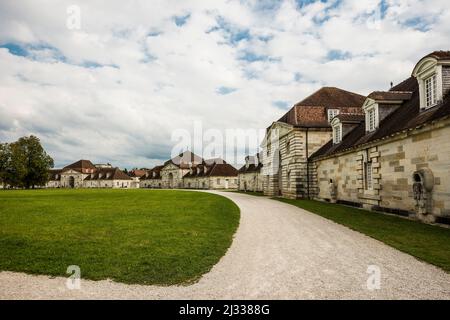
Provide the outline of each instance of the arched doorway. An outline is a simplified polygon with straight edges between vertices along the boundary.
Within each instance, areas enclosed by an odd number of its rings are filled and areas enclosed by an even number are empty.
[[[75,186],[75,180],[73,176],[70,176],[69,179],[69,186],[70,188],[74,188]]]
[[[173,173],[169,173],[168,178],[169,176],[168,186],[171,190],[174,186],[173,182],[174,176],[173,178]]]

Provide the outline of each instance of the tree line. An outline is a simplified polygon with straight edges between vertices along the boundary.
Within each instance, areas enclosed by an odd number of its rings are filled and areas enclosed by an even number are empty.
[[[49,171],[54,165],[54,161],[46,152],[42,146],[39,139],[32,135],[28,137],[23,137],[12,143],[0,143],[0,181],[5,187],[20,188],[33,188],[37,186],[43,186],[49,181]]]

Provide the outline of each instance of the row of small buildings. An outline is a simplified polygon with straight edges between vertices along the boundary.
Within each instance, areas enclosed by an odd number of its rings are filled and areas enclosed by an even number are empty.
[[[133,188],[157,188],[172,189],[176,188],[197,189],[238,189],[238,170],[221,159],[216,159],[206,160],[188,151],[187,151],[167,161],[162,165],[149,170],[144,169],[136,170],[126,173],[118,168],[111,165],[96,165],[88,160],[80,160],[61,169],[56,169],[50,170],[50,178],[46,186],[48,188],[122,188],[126,189]]]
[[[450,51],[436,51],[419,60],[408,79],[386,91],[375,91],[367,96],[332,87],[322,88],[293,106],[289,111],[267,128],[261,152],[254,156],[247,156],[245,165],[238,170],[221,159],[206,160],[188,151],[150,170],[137,171],[127,175],[118,169],[95,166],[89,161],[82,160],[61,170],[52,171],[48,187],[176,188],[197,189],[236,189],[247,191],[263,192],[265,195],[299,199],[314,199],[333,202],[417,218],[429,222],[450,223]]]

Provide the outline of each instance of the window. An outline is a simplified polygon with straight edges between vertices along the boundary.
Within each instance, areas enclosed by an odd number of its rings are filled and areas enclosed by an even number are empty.
[[[368,123],[368,131],[370,132],[375,130],[376,128],[376,110],[373,108],[367,111],[367,117],[366,119]]]
[[[332,119],[340,113],[340,110],[338,109],[328,109],[328,122],[331,123]]]
[[[220,179],[221,178],[217,179],[217,184],[220,184]]]
[[[289,154],[290,152],[290,141],[289,139],[286,143],[286,153]]]
[[[437,88],[436,75],[433,75],[425,80],[425,96],[426,108],[434,107],[437,103]]]
[[[336,144],[340,143],[342,140],[342,129],[341,124],[340,124],[333,126],[333,143]]]
[[[365,184],[366,190],[372,190],[373,186],[372,175],[372,162],[365,162],[364,168],[365,178]]]

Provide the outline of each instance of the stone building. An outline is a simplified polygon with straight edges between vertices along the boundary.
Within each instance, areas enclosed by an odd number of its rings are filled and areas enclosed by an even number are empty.
[[[205,160],[201,157],[189,151],[187,151],[165,162],[163,166],[158,166],[152,169],[140,179],[140,184],[141,188],[159,188],[172,189],[176,188],[199,189],[237,189],[238,183],[238,173],[236,169],[221,159],[213,159]]]
[[[140,188],[162,188],[162,184],[161,175],[160,173],[163,166],[157,166],[152,169],[148,171],[147,172],[147,173],[140,177]]]
[[[236,168],[226,163],[218,163],[214,162],[212,163],[204,163],[190,169],[189,173],[183,177],[183,187],[189,189],[238,189],[238,172]]]
[[[162,188],[170,189],[175,188],[184,188],[183,177],[190,172],[190,168],[194,168],[203,163],[203,158],[200,157],[189,151],[185,151],[179,155],[165,162],[160,172],[161,178]]]
[[[313,198],[358,206],[366,208],[408,216],[412,216],[427,222],[450,223],[450,52],[439,51],[430,54],[420,60],[415,67],[411,77],[386,92],[378,91],[370,94],[363,104],[364,117],[341,114],[332,119],[333,139],[313,154],[310,158],[311,175],[313,179],[309,191]]]
[[[326,87],[319,90],[295,105],[281,118],[270,126],[267,130],[265,138],[262,144],[262,174],[264,194],[270,196],[281,196],[289,198],[301,198],[308,197],[308,182],[314,177],[310,177],[307,158],[330,140],[332,136],[332,129],[330,123],[333,117],[341,113],[350,114],[363,114],[361,107],[365,98],[361,95],[336,88]]]
[[[239,190],[242,191],[259,192],[263,192],[263,177],[261,174],[262,164],[259,153],[255,156],[247,156],[245,159],[245,165],[239,169],[238,177],[239,179]]]
[[[140,179],[147,174],[148,170],[146,169],[134,169],[126,173],[132,180],[133,181],[131,185],[132,188],[140,188]]]
[[[90,160],[80,160],[61,169],[54,169],[49,171],[50,179],[46,185],[47,188],[131,188],[133,180],[126,174],[119,169],[111,166],[95,166]]]

